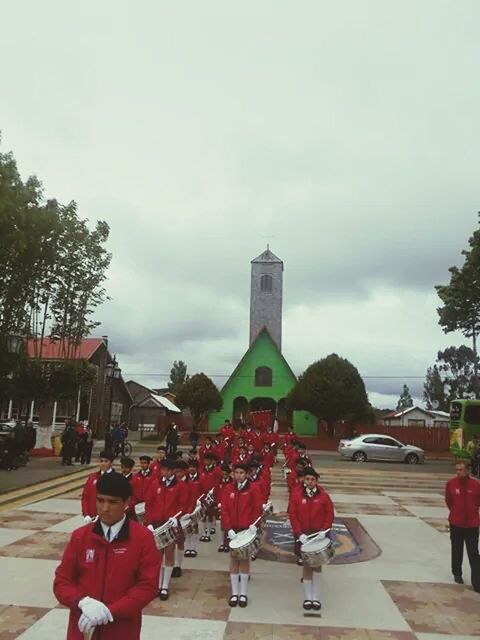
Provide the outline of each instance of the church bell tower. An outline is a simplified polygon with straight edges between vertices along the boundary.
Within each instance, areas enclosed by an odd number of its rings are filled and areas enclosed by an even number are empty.
[[[251,262],[251,292],[250,315],[250,345],[254,342],[263,328],[267,329],[271,337],[281,352],[282,326],[283,278],[283,261],[270,251],[268,244],[267,249]]]

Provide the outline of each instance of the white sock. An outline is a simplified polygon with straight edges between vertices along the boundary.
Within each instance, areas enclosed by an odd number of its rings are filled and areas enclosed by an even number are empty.
[[[182,567],[184,550],[181,550],[177,547],[175,551],[175,560],[174,565],[181,568]]]
[[[240,573],[239,575],[240,579],[240,591],[241,595],[246,596],[247,596],[247,590],[248,586],[249,574],[244,573]]]
[[[208,523],[205,522],[204,525],[204,535],[207,536],[209,535],[209,532]]]
[[[224,534],[223,530],[219,527],[217,530],[217,545],[218,547],[223,546],[224,540]]]
[[[231,573],[230,575],[231,585],[231,595],[234,596],[238,596],[239,586],[239,574],[235,574]]]
[[[315,572],[314,570],[313,574],[312,587],[312,598],[310,599],[318,601],[320,600],[320,587],[321,573],[319,572]]]
[[[199,534],[198,533],[194,533],[192,534],[191,535],[191,543],[190,541],[191,546],[190,549],[194,551],[197,551],[198,541]]]
[[[173,566],[165,566],[163,572],[162,585],[162,589],[168,589],[169,587],[171,576],[173,570]]]
[[[185,537],[185,550],[191,550],[192,548],[191,544],[192,534],[187,533]]]
[[[158,588],[161,589],[162,587],[163,579],[163,575],[164,569],[162,566],[159,575],[159,581]]]
[[[312,580],[307,580],[303,579],[304,599],[307,600],[312,600]]]

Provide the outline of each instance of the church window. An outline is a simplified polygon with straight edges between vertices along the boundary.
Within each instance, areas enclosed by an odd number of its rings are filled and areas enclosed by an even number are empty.
[[[258,367],[255,371],[255,386],[260,387],[272,387],[272,370],[268,367]]]
[[[272,292],[273,282],[273,278],[269,275],[262,275],[260,281],[260,287],[262,292]]]

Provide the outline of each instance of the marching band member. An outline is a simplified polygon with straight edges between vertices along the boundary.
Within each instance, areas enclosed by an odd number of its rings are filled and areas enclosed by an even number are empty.
[[[311,467],[306,466],[303,487],[292,492],[288,512],[295,539],[298,540],[297,547],[306,543],[309,535],[331,529],[334,518],[334,506],[328,494],[318,483],[318,473]],[[319,596],[320,571],[303,563],[303,585],[305,598],[303,604],[303,609],[319,611],[321,607]]]
[[[218,543],[217,552],[228,552],[228,547],[227,532],[221,527],[221,502],[223,493],[232,481],[231,468],[226,464],[221,465],[222,477],[219,483],[214,490],[214,496],[217,513],[217,517],[220,521],[218,528]]]
[[[145,496],[149,485],[153,477],[153,472],[150,466],[152,459],[149,455],[143,455],[139,457],[140,469],[135,475],[134,496],[137,503],[145,502]]]
[[[216,464],[217,460],[214,454],[207,451],[204,455],[204,463],[203,470],[200,475],[200,488],[202,494],[207,494],[219,484],[222,474],[221,469]],[[204,532],[200,539],[203,542],[211,542],[211,535],[215,535],[216,530],[215,525],[215,503],[207,507],[206,514],[203,521]]]
[[[82,513],[85,523],[89,523],[94,519],[97,514],[96,503],[96,496],[97,494],[96,485],[101,476],[106,474],[115,473],[113,466],[114,457],[112,453],[108,451],[102,451],[100,454],[99,470],[89,475],[83,489],[81,501],[82,507]]]
[[[140,640],[142,609],[155,597],[160,569],[160,559],[151,533],[139,524],[126,518],[125,511],[131,492],[131,487],[127,480],[118,473],[104,473],[96,482],[98,522],[89,524],[74,531],[64,551],[60,565],[56,568],[53,589],[59,602],[70,610],[66,640],[83,640],[89,632],[98,626],[102,640]]]
[[[235,464],[239,462],[243,464],[248,464],[248,456],[246,446],[242,443],[238,445],[237,449],[234,450],[232,457],[232,464]]]
[[[248,473],[249,480],[257,486],[262,498],[262,504],[267,504],[270,493],[270,483],[267,476],[262,474],[262,467],[260,462],[255,455],[249,466],[249,475]]]
[[[270,445],[267,441],[263,446],[261,454],[263,458],[264,465],[270,470],[274,465],[275,459],[275,454]]]
[[[188,483],[190,490],[190,504],[188,513],[191,513],[199,503],[198,501],[200,497],[201,493],[198,470],[198,462],[194,459],[190,459],[188,463]],[[198,531],[198,524],[196,524],[194,533],[188,534],[187,535],[185,543],[186,548],[185,553],[185,557],[197,557]],[[195,504],[191,505],[195,499]]]
[[[297,460],[302,460],[305,464],[305,465],[310,467],[312,466],[312,462],[311,458],[307,455],[307,450],[306,445],[301,442],[298,442],[297,447],[297,453],[298,455]]]
[[[226,439],[233,440],[235,436],[235,431],[233,426],[230,420],[225,420],[225,422],[220,429],[219,432],[224,439]]]
[[[213,453],[213,442],[211,437],[207,436],[204,442],[199,448],[198,456],[199,464],[199,470],[202,472],[205,464],[205,458],[206,454],[210,454]]]
[[[186,514],[192,513],[195,507],[196,499],[194,496],[193,491],[188,480],[188,463],[180,459],[175,460],[175,473],[178,483],[185,483],[185,491],[184,512]],[[172,573],[172,577],[180,577],[182,574],[182,567],[185,548],[185,537],[182,531],[176,543],[174,565]]]
[[[157,447],[156,459],[151,463],[150,468],[154,476],[160,477],[161,473],[160,468],[161,470],[161,465],[162,461],[166,459],[166,447],[162,445]]]
[[[269,445],[271,450],[273,454],[273,458],[275,461],[277,454],[279,442],[279,435],[273,431],[273,427],[269,426],[266,433],[263,436],[263,443]]]
[[[180,517],[185,511],[187,499],[185,484],[178,481],[175,475],[175,461],[164,459],[161,464],[161,471],[162,477],[153,479],[146,493],[145,506],[145,514],[144,525],[151,525],[154,529],[160,527],[168,521],[174,528],[178,529],[179,524],[176,516]],[[167,600],[169,596],[169,585],[173,570],[175,551],[175,542],[163,548],[164,564],[159,583],[159,594],[160,600]]]
[[[241,435],[244,441],[247,446],[247,448],[249,444],[254,442],[255,438],[254,432],[251,424],[247,424],[245,429],[242,430]]]
[[[126,511],[127,518],[134,520],[138,520],[135,510],[135,504],[137,503],[136,496],[137,496],[136,485],[137,484],[136,479],[133,473],[135,462],[132,458],[127,457],[123,457],[120,459],[121,471],[122,475],[129,481],[131,488],[131,495],[128,502],[128,507]]]
[[[237,463],[234,468],[234,480],[225,490],[222,497],[221,508],[222,527],[227,533],[228,537],[231,541],[238,532],[247,529],[256,532],[256,527],[253,523],[262,515],[262,499],[258,488],[248,480],[248,465]],[[234,607],[238,605],[243,608],[247,606],[248,602],[247,592],[250,568],[250,560],[238,560],[231,555],[230,564],[231,596],[229,600],[229,606]]]

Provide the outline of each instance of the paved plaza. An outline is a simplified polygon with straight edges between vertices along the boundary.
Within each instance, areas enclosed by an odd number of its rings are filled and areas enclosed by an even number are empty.
[[[229,609],[228,555],[216,552],[216,543],[200,543],[198,558],[185,559],[183,577],[172,580],[170,600],[166,602],[153,601],[144,612],[142,639],[150,640],[159,638],[217,640],[315,640],[472,640],[480,636],[480,595],[471,591],[469,567],[464,568],[465,586],[453,585],[449,568],[449,541],[446,524],[447,512],[443,500],[443,487],[450,474],[426,471],[416,472],[402,466],[385,465],[380,468],[348,464],[319,467],[322,483],[330,493],[336,505],[335,542],[338,551],[333,563],[323,570],[321,594],[322,616],[304,614],[301,606],[303,599],[299,568],[294,563],[290,532],[284,514],[287,502],[286,486],[279,465],[274,468],[272,492],[275,514],[269,519],[263,548],[253,566],[247,609]],[[64,640],[68,611],[57,604],[52,592],[53,573],[70,532],[82,524],[78,491],[0,512],[0,640]]]

